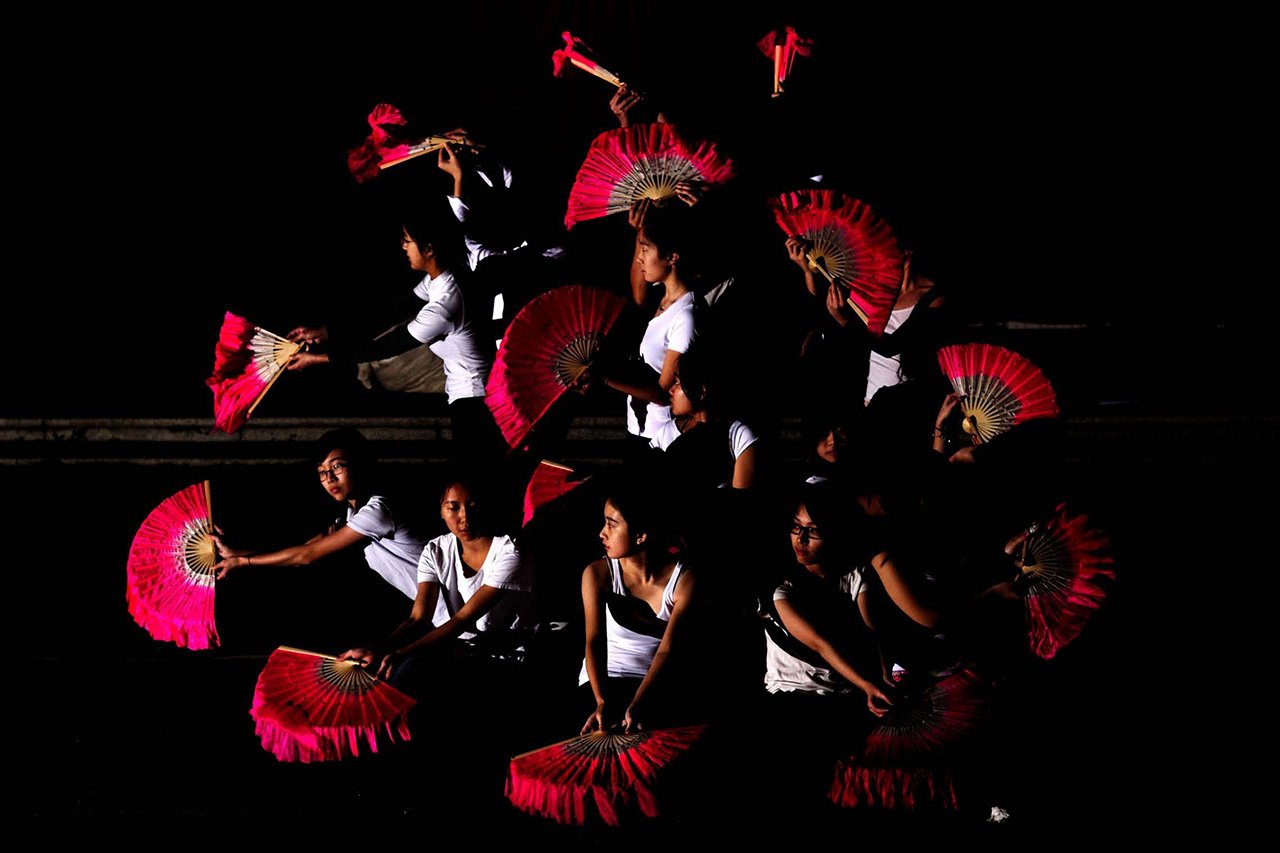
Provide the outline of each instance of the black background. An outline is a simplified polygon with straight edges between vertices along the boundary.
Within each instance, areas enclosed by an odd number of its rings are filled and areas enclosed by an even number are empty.
[[[345,153],[368,133],[364,117],[376,102],[391,102],[431,132],[463,124],[501,150],[527,193],[530,229],[546,234],[560,222],[572,176],[591,137],[613,125],[606,84],[574,69],[554,79],[549,55],[568,28],[692,129],[709,131],[760,195],[796,188],[802,176],[822,172],[884,214],[930,274],[952,287],[970,319],[1092,323],[1076,348],[1090,374],[1123,372],[1128,387],[1099,390],[1104,399],[1143,399],[1168,409],[1273,409],[1242,380],[1263,349],[1239,330],[1269,301],[1265,289],[1240,295],[1232,266],[1252,241],[1245,221],[1217,198],[1243,158],[1197,161],[1186,156],[1223,111],[1201,66],[1156,21],[1086,14],[1030,17],[972,9],[889,17],[862,10],[788,3],[785,14],[747,11],[732,3],[481,3],[337,18],[211,14],[195,22],[79,18],[74,31],[43,28],[23,31],[44,59],[15,75],[11,106],[13,245],[28,262],[10,270],[10,291],[24,298],[6,340],[21,369],[0,405],[4,415],[205,415],[209,392],[191,377],[205,375],[221,312],[231,308],[276,331],[349,311],[352,293],[398,293],[412,280],[396,243],[400,212],[444,190],[443,175],[421,160],[359,187],[345,171]],[[767,30],[787,22],[818,37],[817,53],[797,60],[787,97],[769,99],[771,65],[754,45]],[[783,249],[743,236],[735,262],[768,281]],[[285,393],[273,414],[309,414],[305,395]],[[622,288],[626,251],[594,283]],[[1243,155],[1251,138],[1236,134]]]
[[[612,66],[709,129],[763,189],[785,190],[788,177],[824,171],[879,209],[977,319],[1089,323],[1088,331],[1038,339],[1078,412],[1121,401],[1126,412],[1233,416],[1275,412],[1264,369],[1271,359],[1259,330],[1271,303],[1264,265],[1242,275],[1238,261],[1267,237],[1226,190],[1266,198],[1252,167],[1255,60],[1248,21],[1176,21],[1098,10],[1038,14],[965,8],[887,16],[867,10],[787,3],[785,18],[727,3],[477,3],[449,6],[239,15],[216,9],[177,19],[117,11],[15,25],[7,39],[34,59],[9,62],[8,376],[0,416],[209,416],[206,375],[222,311],[236,310],[277,331],[340,313],[353,286],[393,294],[412,282],[397,244],[399,210],[418,193],[443,192],[442,177],[421,161],[358,187],[345,170],[345,152],[365,137],[367,111],[388,100],[432,131],[463,124],[502,149],[548,222],[557,222],[588,139],[612,125],[606,84],[573,70],[555,80],[549,56],[568,27]],[[160,777],[203,773],[191,763],[228,761],[236,773],[260,774],[246,798],[305,780],[261,755],[242,716],[248,696],[200,687],[210,664],[140,638],[118,599],[121,555],[144,509],[191,479],[193,472],[163,469],[142,479],[135,469],[49,467],[5,475],[15,570],[29,577],[11,606],[10,643],[36,661],[38,699],[10,712],[8,728],[31,731],[16,767],[29,786],[5,811],[58,819],[219,813],[217,800],[191,806]],[[1115,520],[1129,510],[1123,546],[1130,573],[1113,612],[1069,669],[1074,698],[1052,718],[1088,720],[1067,742],[1087,761],[1082,768],[1054,749],[1053,733],[1034,745],[1065,765],[1054,792],[1070,796],[1044,810],[1055,823],[1141,816],[1219,795],[1230,785],[1198,770],[1223,749],[1217,737],[1164,735],[1193,713],[1221,720],[1237,702],[1184,648],[1208,643],[1231,605],[1218,596],[1232,567],[1258,565],[1218,551],[1258,510],[1243,510],[1241,475],[1266,487],[1274,465],[1233,448],[1227,431],[1127,464],[1095,460],[1076,472]],[[788,97],[770,100],[770,64],[753,46],[768,28],[789,23],[818,37],[819,55],[798,61]],[[315,380],[275,392],[269,414],[361,414],[360,397],[340,395],[318,407]],[[241,727],[199,742],[187,738],[186,715],[241,719]],[[57,508],[70,505],[88,533],[70,556],[49,546],[68,537]],[[152,778],[136,799],[117,788],[117,774],[132,760]],[[742,263],[778,266],[779,245],[742,244]],[[296,787],[308,793],[336,779],[327,768]],[[229,812],[264,813],[263,801],[228,800]],[[184,719],[173,718],[164,679],[174,679]],[[605,282],[621,289],[626,253]],[[77,687],[75,654],[91,658]],[[257,660],[235,675],[249,685]]]

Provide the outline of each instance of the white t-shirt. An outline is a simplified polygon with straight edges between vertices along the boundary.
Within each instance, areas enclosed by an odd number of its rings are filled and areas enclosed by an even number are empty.
[[[660,376],[668,350],[683,354],[688,350],[696,335],[694,306],[695,296],[690,290],[649,322],[638,350],[644,362]],[[651,438],[671,420],[670,407],[651,403],[647,404],[646,428],[642,431],[632,406],[632,397],[627,397],[627,430],[632,434]]]
[[[386,499],[382,496],[374,495],[359,510],[348,507],[346,523],[348,527],[372,540],[364,549],[365,558],[370,567],[393,586],[411,599],[416,597],[418,559],[427,540],[396,520]]]
[[[472,639],[480,633],[533,627],[533,567],[531,561],[523,557],[510,536],[495,536],[484,562],[478,571],[473,572],[462,562],[460,542],[453,534],[445,534],[429,541],[423,549],[417,565],[417,583],[436,582],[440,588],[432,624],[438,627],[453,617],[484,585],[509,591],[493,609],[477,620],[474,631],[463,632],[461,639]]]
[[[870,354],[868,369],[868,379],[863,402],[868,403],[880,388],[897,385],[904,381],[901,365],[900,357],[882,355],[873,349]],[[915,306],[893,309],[884,330],[884,334],[890,334],[900,327],[910,314]]]
[[[495,249],[476,240],[469,233],[464,235],[468,256],[468,265],[473,271],[483,259],[494,255],[508,254],[509,249]],[[467,203],[458,197],[450,195],[447,200],[457,221],[465,225],[470,217],[471,209]],[[472,173],[492,189],[496,187],[495,180],[486,169],[474,168]],[[508,190],[512,186],[513,176],[511,170],[502,165],[500,172],[502,186]],[[526,241],[516,248],[522,248],[528,245]],[[501,317],[500,313],[494,319]]]
[[[728,428],[728,439],[732,456],[735,460],[759,438],[747,424],[739,420],[735,420]],[[650,442],[651,447],[664,451],[682,434],[679,429],[674,418],[655,430]]]
[[[766,631],[766,663],[765,686],[768,693],[789,692],[795,691],[819,694],[848,693],[854,689],[850,683],[828,666],[818,666],[790,654],[774,641],[773,637]],[[856,606],[857,597],[866,590],[861,569],[855,569],[839,577],[839,590],[842,596],[847,595]],[[795,590],[792,581],[785,581],[774,590],[773,601],[787,600]],[[779,621],[779,626],[785,633],[785,628]]]
[[[414,288],[414,293],[427,303],[407,326],[408,333],[417,340],[430,346],[431,351],[443,360],[445,373],[445,391],[449,404],[459,399],[485,396],[485,386],[492,363],[492,354],[482,341],[466,314],[462,290],[451,273],[447,271],[434,278],[427,276]]]
[[[607,644],[606,674],[611,677],[645,677],[661,642],[660,638],[639,633],[625,627],[616,621],[610,608],[605,605],[605,621]],[[674,595],[683,567],[678,561],[668,582],[664,588],[661,607],[656,616],[661,622],[669,622],[675,603]],[[623,596],[629,595],[623,582],[621,567],[618,560],[606,557],[611,579],[611,592]],[[589,679],[584,658],[578,684],[586,684]]]

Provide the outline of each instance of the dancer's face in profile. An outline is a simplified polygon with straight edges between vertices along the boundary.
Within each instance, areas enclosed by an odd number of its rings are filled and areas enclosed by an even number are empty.
[[[321,485],[331,496],[335,501],[342,502],[350,500],[354,493],[351,466],[346,457],[345,451],[340,448],[336,448],[328,453],[322,462],[317,466],[317,470]]]
[[[432,254],[431,246],[422,247],[408,234],[407,230],[402,230],[401,244],[405,252],[411,268],[416,271],[427,272],[427,260]]]
[[[479,534],[476,527],[476,503],[469,489],[464,484],[454,483],[446,489],[441,502],[441,516],[451,533],[464,542],[477,538]]]
[[[801,504],[794,513],[791,537],[791,544],[798,563],[806,567],[820,565],[826,544],[823,538],[824,533],[816,524],[805,506]]]
[[[606,556],[616,559],[633,554],[641,549],[645,535],[634,536],[628,524],[616,506],[610,501],[606,501],[604,509],[604,524],[599,534]]]
[[[669,391],[670,397],[672,414],[676,416],[684,416],[692,414],[696,411],[696,407],[685,392],[678,375]]]
[[[656,282],[665,281],[671,270],[677,255],[662,256],[656,244],[649,240],[643,228],[637,233],[636,242],[636,262],[640,267],[645,280],[649,282]]]

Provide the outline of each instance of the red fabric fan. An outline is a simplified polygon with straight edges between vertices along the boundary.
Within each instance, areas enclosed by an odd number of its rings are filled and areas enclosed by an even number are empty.
[[[556,77],[563,76],[566,66],[571,64],[619,88],[626,84],[617,75],[602,66],[589,55],[593,53],[587,45],[567,31],[561,33],[566,46],[553,52],[553,72]]]
[[[676,183],[687,182],[722,184],[734,176],[732,161],[719,156],[713,143],[704,141],[694,144],[683,140],[668,123],[654,123],[605,131],[592,142],[569,196],[565,225],[570,228],[583,221],[629,210],[635,200],[648,198],[660,203],[676,196]]]
[[[1105,598],[1108,585],[1115,577],[1109,538],[1090,527],[1087,516],[1071,514],[1063,503],[1047,523],[1033,527],[1024,541],[1018,563],[1022,574],[1018,584],[1024,596],[1031,649],[1039,658],[1050,659],[1077,636]]]
[[[789,236],[800,237],[811,244],[808,256],[810,268],[847,289],[847,301],[875,336],[883,333],[902,285],[904,256],[897,239],[887,222],[861,201],[830,190],[813,189],[788,193],[769,201],[778,225]]]
[[[486,400],[504,437],[512,448],[521,446],[538,421],[585,371],[598,351],[605,335],[621,314],[626,302],[622,297],[597,289],[576,284],[553,289],[534,298],[513,319],[499,347],[486,389]]]
[[[706,725],[695,725],[625,734],[595,732],[516,757],[511,762],[505,788],[506,797],[518,809],[563,823],[581,825],[598,820],[613,826],[638,817],[652,818],[661,814],[662,804],[656,787],[665,768],[686,752],[701,738]]]
[[[154,638],[198,651],[220,644],[214,620],[215,577],[212,567],[219,561],[213,536],[209,491],[209,482],[205,482],[186,487],[163,501],[149,513],[133,539],[128,556],[126,578],[126,596],[130,615]]]
[[[231,434],[241,427],[280,375],[291,357],[301,349],[301,345],[254,325],[244,318],[226,312],[215,352],[215,361],[212,375],[206,381],[214,395],[215,427]]]
[[[272,653],[258,679],[250,712],[264,747],[282,761],[303,763],[336,760],[359,755],[362,749],[377,753],[381,736],[385,743],[411,739],[406,716],[417,700],[368,674],[360,664],[317,653],[282,646]]]
[[[788,26],[783,30],[770,31],[756,45],[766,57],[773,60],[774,71],[773,76],[773,96],[776,97],[783,92],[782,84],[790,73],[791,68],[796,56],[811,56],[813,40],[799,35],[792,26]]]
[[[383,161],[388,155],[388,151],[401,145],[404,130],[408,124],[398,109],[391,104],[377,104],[367,118],[371,133],[361,145],[349,150],[347,159],[349,171],[357,182],[362,183],[378,175]]]
[[[870,807],[912,809],[929,807],[947,809],[958,808],[954,780],[946,762],[953,748],[985,732],[991,724],[990,695],[986,683],[967,670],[948,676],[912,699],[900,699],[867,738],[861,754],[837,762],[829,799],[844,808]]]
[[[1057,416],[1059,411],[1054,390],[1040,369],[1021,355],[997,346],[986,344],[964,344],[941,348],[938,352],[938,359],[944,374],[961,398],[960,404],[963,415],[962,428],[980,443],[989,441],[1020,423],[1031,419]]]
[[[523,525],[528,525],[539,508],[569,492],[585,481],[586,477],[579,477],[572,468],[545,460],[542,460],[532,474],[524,495],[524,508]]]

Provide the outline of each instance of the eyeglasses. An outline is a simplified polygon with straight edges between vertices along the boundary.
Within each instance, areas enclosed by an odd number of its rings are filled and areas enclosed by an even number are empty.
[[[819,533],[819,528],[812,526],[807,526],[795,524],[791,528],[791,534],[803,538],[807,537],[811,540],[821,541],[822,537]]]
[[[340,461],[334,461],[329,469],[319,468],[317,470],[320,481],[325,481],[331,476],[335,479],[349,467],[347,462]]]

